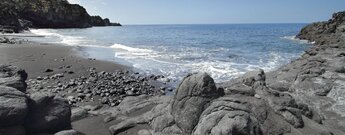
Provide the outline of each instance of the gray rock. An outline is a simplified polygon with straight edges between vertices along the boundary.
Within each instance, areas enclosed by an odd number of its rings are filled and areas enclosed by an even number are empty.
[[[43,72],[48,72],[46,73],[50,72],[53,72],[55,70],[51,69],[47,68],[49,69],[47,69]]]
[[[210,106],[206,108],[200,117],[199,123],[195,128],[193,134],[196,135],[219,134],[230,134],[235,135],[239,134],[248,135],[258,135],[263,134],[259,125],[263,124],[267,117],[266,114],[267,107],[263,101],[250,96],[240,95],[230,95],[232,96],[227,96],[219,98],[213,101]]]
[[[112,121],[116,118],[111,116],[106,116],[103,120],[104,123],[107,123]]]
[[[210,101],[225,94],[224,91],[218,91],[215,85],[214,81],[210,76],[205,73],[199,73],[197,74],[193,74],[185,77],[177,89],[171,107],[172,107],[171,112],[173,116],[177,126],[183,130],[183,134],[190,134],[194,128],[198,123],[199,117],[204,109]]]
[[[108,104],[109,102],[109,98],[105,97],[103,99],[102,97],[101,103],[104,104]]]
[[[281,91],[281,92],[288,91],[291,85],[291,84],[283,82],[274,82],[276,83],[272,83],[269,85],[267,86],[269,87],[276,90]]]
[[[24,135],[26,134],[25,129],[23,126],[14,126],[12,127],[0,127],[0,135]]]
[[[110,129],[109,129],[112,135],[116,135],[128,129],[135,127],[137,124],[137,122],[133,121],[129,121],[125,123],[119,123],[121,124],[111,126]]]
[[[27,85],[25,82],[25,81],[27,78],[27,74],[25,71],[25,70],[20,69],[17,67],[9,65],[0,65],[0,85],[3,85],[15,88],[23,92],[25,92],[27,87]]]
[[[338,67],[335,71],[339,73],[345,73],[345,66],[340,66],[342,67]]]
[[[251,71],[244,74],[241,78],[243,78],[242,81],[243,79],[243,84],[247,85],[248,86],[253,86],[255,82],[260,82],[264,83],[266,79],[266,77],[264,71],[262,69],[258,69],[260,70]]]
[[[14,88],[4,86],[0,86],[0,127],[5,126],[10,126],[19,125],[23,124],[24,121],[28,111],[27,98],[25,94],[18,90]]]
[[[85,135],[83,133],[76,131],[72,129],[73,130],[64,130],[56,133],[53,135]]]
[[[76,121],[84,118],[88,116],[88,111],[87,109],[78,107],[79,108],[73,108],[71,112],[72,112],[71,119],[71,121]]]
[[[150,131],[145,129],[141,129],[143,130],[139,130],[137,134],[138,135],[152,135]]]
[[[31,95],[31,99],[29,102],[29,106],[30,110],[28,114],[25,122],[25,126],[28,132],[31,133],[55,133],[55,132],[71,128],[71,109],[68,103],[68,101],[60,97],[45,93],[36,93]]]

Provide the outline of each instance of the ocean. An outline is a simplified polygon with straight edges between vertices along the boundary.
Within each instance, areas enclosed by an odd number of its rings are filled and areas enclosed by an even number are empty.
[[[305,24],[218,24],[208,25],[127,25],[120,27],[97,27],[82,29],[31,29],[31,32],[36,35],[42,35],[37,37],[31,37],[30,40],[48,43],[60,43],[70,46],[77,46],[84,56],[118,63],[130,66],[142,73],[162,75],[176,83],[189,73],[198,72],[206,72],[212,76],[216,82],[220,83],[237,77],[249,71],[261,68],[267,71],[271,71],[292,60],[300,56],[309,45],[307,41],[296,40],[294,37]]]

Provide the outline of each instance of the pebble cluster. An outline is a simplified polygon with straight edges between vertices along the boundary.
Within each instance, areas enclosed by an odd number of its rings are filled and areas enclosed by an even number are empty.
[[[30,43],[28,40],[24,39],[14,38],[4,37],[0,37],[0,43],[13,44],[25,44]]]
[[[119,71],[111,73],[103,71],[98,72],[93,68],[89,70],[89,75],[77,77],[61,83],[60,78],[64,78],[64,74],[73,74],[73,72],[59,73],[44,77],[38,77],[35,79],[30,79],[28,82],[29,89],[37,91],[47,91],[60,94],[65,95],[68,100],[70,104],[75,104],[79,102],[86,102],[98,100],[103,104],[107,104],[111,106],[117,106],[124,98],[128,96],[147,95],[161,95],[165,93],[165,91],[172,91],[173,89],[169,87],[161,87],[153,85],[153,82],[158,82],[157,80],[164,78],[164,76],[160,76],[152,75],[149,76],[141,75],[138,73],[131,73],[128,71]],[[44,71],[47,72],[52,72],[51,68]]]

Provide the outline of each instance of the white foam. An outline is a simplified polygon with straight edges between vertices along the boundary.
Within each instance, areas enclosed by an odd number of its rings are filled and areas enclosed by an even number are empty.
[[[132,47],[121,44],[115,44],[109,47],[115,50],[115,57],[126,59],[143,59],[156,60],[154,59],[161,56],[156,52],[152,50],[149,49],[139,48]]]
[[[59,43],[63,43],[67,45],[73,45],[90,47],[105,48],[114,50],[115,54],[115,58],[123,59],[129,63],[131,63],[133,67],[140,69],[147,73],[162,74],[173,80],[181,80],[187,73],[196,72],[207,72],[214,78],[216,82],[222,82],[227,81],[231,78],[237,77],[245,73],[245,72],[259,68],[263,68],[265,70],[271,70],[277,67],[285,57],[284,54],[274,53],[269,53],[269,60],[262,61],[258,64],[240,63],[234,63],[227,61],[218,60],[212,58],[212,54],[217,53],[226,52],[230,49],[226,48],[205,49],[194,47],[185,47],[173,48],[179,51],[170,52],[168,48],[155,48],[151,50],[149,46],[137,47],[121,44],[115,44],[108,46],[97,45],[96,41],[91,40],[83,37],[64,35],[58,33],[59,31],[51,29],[31,29],[32,33],[43,36],[47,38],[59,38]],[[295,36],[288,36],[283,38],[303,43],[310,43],[295,38]]]
[[[145,52],[148,53],[153,52],[153,50],[145,49],[131,47],[120,44],[115,44],[109,47],[111,47],[111,48],[123,50],[131,52],[139,52],[137,53],[141,52]]]
[[[295,36],[285,36],[281,38],[284,39],[285,39],[300,43],[301,44],[315,44],[315,42],[307,41],[309,40],[304,40],[300,39]]]
[[[72,36],[60,35],[62,34],[57,33],[57,30],[49,29],[30,29],[30,31],[34,34],[43,36],[47,38],[57,38],[59,39],[58,43],[62,43],[68,45],[80,45],[82,43],[87,41],[84,37]]]
[[[57,32],[52,32],[55,30],[45,29],[30,29],[30,32],[34,33],[33,34],[45,36],[47,37],[48,36],[54,36],[61,37],[62,35],[55,33]]]
[[[188,67],[191,71],[196,72],[205,72],[209,74],[214,78],[216,82],[222,82],[227,81],[231,78],[237,77],[245,72],[239,70],[239,69],[232,67],[232,66],[237,64],[235,63],[231,63],[216,61],[204,61],[206,62],[193,63],[185,65],[185,67]]]
[[[79,45],[83,42],[85,42],[85,39],[83,37],[79,37],[67,36],[62,36],[62,41],[60,42],[68,45]]]
[[[280,62],[278,61],[283,60],[281,56],[282,55],[280,55],[276,52],[270,52],[269,56],[270,58],[269,57],[269,62],[264,65],[267,65],[262,67],[262,68],[267,71],[270,71],[276,68]]]

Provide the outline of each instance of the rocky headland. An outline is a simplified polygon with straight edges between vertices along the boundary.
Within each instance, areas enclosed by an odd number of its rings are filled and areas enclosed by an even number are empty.
[[[66,0],[2,0],[0,4],[0,33],[16,33],[21,31],[26,30],[31,27],[36,28],[85,28],[95,26],[122,26],[118,23],[111,23],[109,19],[106,18],[104,19],[99,16],[90,16],[85,9],[81,6],[77,4],[71,4]]]
[[[125,70],[111,71],[101,71],[105,66],[91,67],[105,63],[98,63],[93,59],[78,59],[68,54],[60,54],[52,55],[56,50],[51,50],[52,54],[41,53],[37,54],[38,49],[26,48],[20,48],[33,53],[24,57],[9,57],[5,59],[12,64],[30,63],[23,65],[28,67],[29,73],[17,67],[6,65],[0,66],[0,134],[12,135],[35,134],[75,135],[82,134],[100,134],[177,135],[206,135],[210,134],[251,135],[275,135],[280,134],[303,135],[341,135],[345,134],[345,35],[345,12],[335,13],[330,21],[314,23],[303,28],[296,38],[308,40],[315,43],[301,57],[282,67],[273,72],[266,72],[260,69],[247,73],[240,77],[218,85],[207,73],[197,73],[186,76],[174,91],[174,96],[164,96],[166,92],[173,91],[173,89],[165,85],[164,77],[155,75],[149,76]],[[45,67],[35,72],[41,63],[49,63],[50,68]],[[47,51],[48,46],[42,51]],[[18,62],[20,58],[24,62]]]
[[[280,68],[275,71],[266,73],[262,70],[253,71],[247,73],[241,77],[221,84],[215,84],[212,78],[208,75],[204,73],[192,74],[184,78],[176,90],[174,95],[170,97],[166,96],[156,96],[152,97],[148,96],[130,97],[126,98],[116,107],[111,109],[99,111],[104,114],[108,114],[107,120],[117,121],[109,127],[111,134],[138,134],[142,135],[157,134],[191,134],[195,135],[220,134],[247,135],[257,135],[298,134],[303,135],[308,134],[317,135],[341,135],[345,134],[345,112],[345,106],[344,101],[345,91],[345,48],[344,44],[345,34],[343,29],[345,26],[345,12],[340,12],[333,15],[333,18],[325,22],[320,22],[309,25],[302,29],[296,38],[308,40],[315,43],[311,48],[307,50],[301,57]]]

